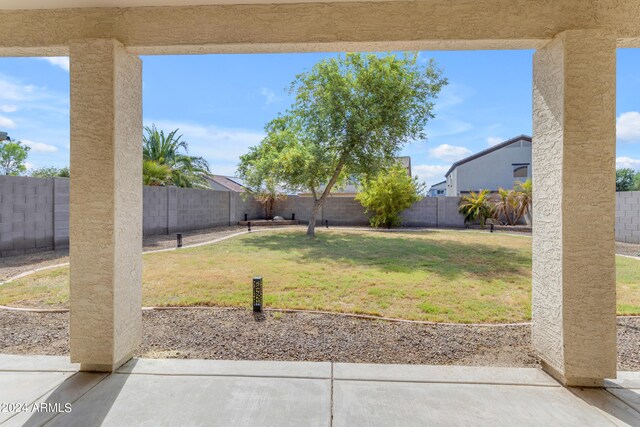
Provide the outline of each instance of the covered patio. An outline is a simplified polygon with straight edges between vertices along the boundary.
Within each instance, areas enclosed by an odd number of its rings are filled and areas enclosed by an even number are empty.
[[[639,425],[640,372],[622,372],[618,380],[607,381],[604,389],[568,389],[540,370],[528,368],[507,368],[347,364],[335,363],[133,359],[111,374],[80,372],[78,364],[69,364],[67,357],[45,356],[0,356],[0,402],[20,401],[27,405],[23,412],[0,414],[0,424],[10,426],[81,426],[96,425],[113,426],[136,425],[172,426],[176,425],[343,426],[505,425],[603,426],[608,425]]]
[[[165,423],[239,425],[255,424],[418,425],[426,422],[463,424],[484,420],[493,424],[603,424],[606,420],[638,425],[638,378],[616,372],[615,275],[614,257],[616,48],[640,46],[640,3],[633,0],[488,0],[265,3],[259,0],[236,4],[223,0],[62,0],[55,2],[6,0],[0,8],[0,56],[70,56],[71,102],[71,204],[70,208],[71,310],[70,331],[71,365],[58,359],[4,358],[1,364],[2,401],[74,401],[74,412],[54,418],[51,424],[70,425]],[[334,51],[535,49],[533,87],[533,167],[535,176],[533,215],[533,343],[546,371],[481,368],[403,368],[294,363],[129,361],[141,338],[142,204],[142,64],[137,55]],[[564,389],[559,385],[608,388],[582,391]],[[28,422],[22,415],[7,420],[11,423]],[[604,382],[620,376],[619,382]]]

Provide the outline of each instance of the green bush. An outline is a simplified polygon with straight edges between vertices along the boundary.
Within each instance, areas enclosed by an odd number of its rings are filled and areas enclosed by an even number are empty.
[[[374,179],[365,184],[361,192],[356,195],[356,199],[361,203],[367,213],[371,213],[370,224],[374,227],[389,227],[400,225],[401,221],[400,213],[422,199],[421,193],[424,191],[425,185],[419,182],[417,177],[411,178],[407,173],[405,167],[400,164],[396,165],[381,173]]]

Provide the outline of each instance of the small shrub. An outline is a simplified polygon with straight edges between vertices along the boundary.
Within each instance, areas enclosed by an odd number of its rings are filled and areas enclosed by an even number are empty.
[[[370,224],[374,227],[389,227],[401,225],[400,213],[411,206],[422,198],[421,194],[426,186],[419,182],[417,177],[411,178],[402,165],[398,163],[363,186],[363,190],[356,195],[356,199],[361,203],[367,213],[371,213]]]

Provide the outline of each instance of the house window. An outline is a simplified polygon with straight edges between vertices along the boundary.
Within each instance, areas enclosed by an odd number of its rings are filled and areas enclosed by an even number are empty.
[[[527,178],[528,176],[528,172],[529,164],[513,164],[513,177],[516,178]]]

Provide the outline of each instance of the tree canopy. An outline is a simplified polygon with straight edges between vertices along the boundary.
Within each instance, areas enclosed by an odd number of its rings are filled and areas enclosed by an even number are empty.
[[[622,168],[616,170],[616,191],[640,191],[640,171],[637,172],[630,168]]]
[[[427,138],[424,130],[428,121],[434,117],[434,100],[447,82],[433,60],[421,66],[417,54],[401,56],[353,53],[320,61],[309,71],[298,75],[290,87],[290,93],[295,95],[295,100],[290,108],[267,124],[265,128],[267,135],[259,145],[250,148],[249,152],[241,157],[238,173],[252,189],[259,190],[268,182],[276,182],[293,192],[305,190],[313,194],[314,204],[307,234],[313,237],[317,213],[332,190],[348,181],[364,183],[392,165],[403,146],[410,142]]]
[[[36,169],[32,169],[29,173],[30,176],[35,177],[42,178],[63,177],[70,178],[70,172],[69,167],[65,167],[59,168],[50,166],[48,167],[41,167]]]
[[[27,169],[25,164],[30,147],[23,144],[21,141],[6,140],[4,141],[0,141],[0,173],[4,175],[18,175],[27,171]]]
[[[208,162],[204,158],[188,155],[188,143],[182,139],[182,135],[177,135],[179,129],[175,129],[167,134],[162,130],[158,130],[154,123],[150,126],[144,126],[145,134],[143,138],[143,182],[147,185],[174,185],[178,187],[187,187],[210,188],[203,176],[209,172]]]

